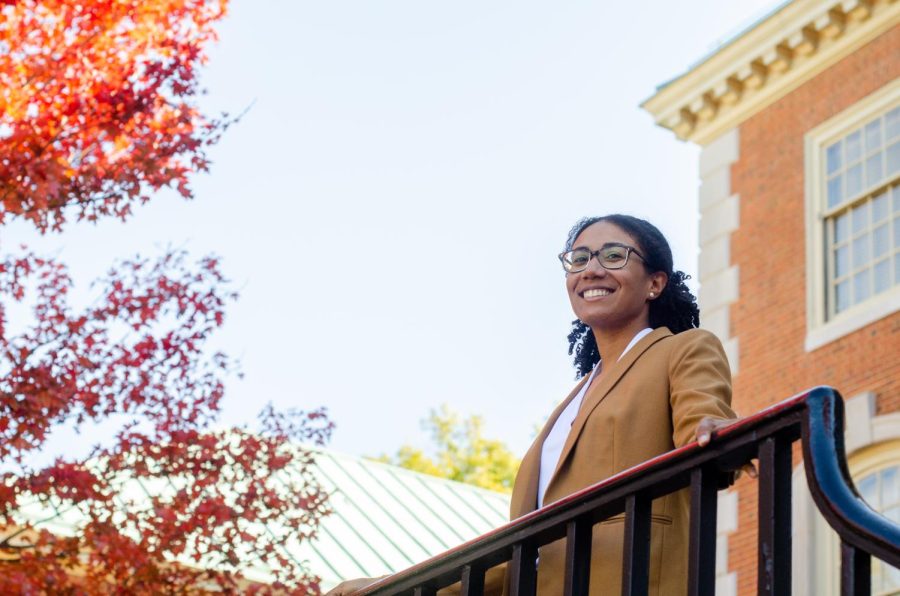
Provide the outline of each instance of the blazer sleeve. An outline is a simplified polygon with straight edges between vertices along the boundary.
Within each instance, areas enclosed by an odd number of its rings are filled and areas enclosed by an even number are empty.
[[[731,373],[723,347],[717,337],[706,330],[692,329],[673,336],[677,343],[670,356],[669,363],[670,404],[672,417],[674,446],[680,447],[694,440],[696,426],[703,417],[730,419],[737,417],[730,406],[732,394]]]

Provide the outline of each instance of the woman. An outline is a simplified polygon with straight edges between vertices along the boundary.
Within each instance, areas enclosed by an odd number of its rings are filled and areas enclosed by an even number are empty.
[[[570,232],[565,251],[559,256],[566,273],[566,287],[576,318],[569,339],[577,373],[583,379],[556,409],[523,459],[511,497],[512,520],[660,454],[695,440],[705,445],[717,429],[730,423],[731,377],[721,343],[711,333],[698,329],[699,313],[695,299],[685,284],[686,274],[674,270],[671,251],[665,238],[652,224],[625,214],[583,219]],[[668,596],[686,593],[689,497],[686,490],[653,501],[651,523],[650,594]],[[620,593],[623,532],[621,516],[594,526],[589,590],[592,595]],[[565,542],[559,541],[539,549],[538,595],[561,595],[565,560]],[[485,593],[500,593],[503,574],[495,568],[487,576]],[[349,594],[374,580],[352,580],[337,587],[329,595]]]

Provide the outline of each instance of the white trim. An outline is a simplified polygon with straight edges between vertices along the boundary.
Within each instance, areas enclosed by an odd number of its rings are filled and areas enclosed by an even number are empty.
[[[641,105],[652,114],[657,124],[673,131],[679,138],[703,145],[719,137],[723,132],[738,126],[745,120],[900,23],[900,3],[884,0],[849,0],[837,3],[818,0],[797,0],[787,4],[676,80],[668,83]]]
[[[825,301],[826,292],[824,220],[828,211],[825,205],[821,153],[821,149],[840,138],[842,134],[862,125],[866,121],[889,109],[900,97],[900,79],[896,79],[808,132],[804,138],[804,159],[805,197],[807,334],[804,343],[807,353],[859,329],[900,309],[900,286],[895,286],[884,293],[856,305],[826,322]]]
[[[872,392],[865,392],[845,401],[845,418],[848,422],[845,426],[845,449],[847,453],[854,452],[872,443],[873,437],[871,420],[875,417],[876,405],[876,395]]]
[[[715,592],[718,596],[737,596],[737,572],[728,572],[728,536],[738,529],[738,504],[739,494],[734,490],[727,489],[718,492],[717,515],[716,569]]]
[[[739,131],[735,129],[720,136],[701,151],[699,163],[701,181],[699,206],[701,215],[698,238],[700,246],[699,263],[699,279],[700,285],[698,296],[701,312],[701,326],[718,336],[725,346],[733,376],[738,373],[738,351],[737,338],[731,337],[730,320],[730,305],[738,300],[739,292],[739,269],[730,263],[730,247],[731,233],[739,228],[740,196],[731,194],[730,171],[732,165],[739,160]]]
[[[852,307],[832,320],[816,328],[808,329],[805,339],[805,350],[809,352],[856,331],[876,321],[900,310],[900,288],[895,287],[878,296],[872,298]],[[822,283],[821,304],[824,305],[824,280]]]

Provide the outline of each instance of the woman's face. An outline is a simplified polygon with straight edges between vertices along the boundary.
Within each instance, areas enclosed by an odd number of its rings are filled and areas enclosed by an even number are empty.
[[[596,333],[633,329],[634,334],[649,325],[649,301],[658,296],[668,279],[664,272],[648,273],[641,258],[632,252],[625,267],[617,270],[607,270],[600,265],[596,257],[591,258],[585,271],[566,274],[566,285],[572,308],[578,319],[591,327]],[[640,254],[644,252],[632,236],[614,224],[601,220],[589,226],[578,235],[573,244],[573,248],[585,247],[594,252],[609,244],[617,244],[635,248]]]

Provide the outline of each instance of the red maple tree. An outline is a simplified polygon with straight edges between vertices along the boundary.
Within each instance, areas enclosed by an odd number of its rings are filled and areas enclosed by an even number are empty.
[[[208,162],[204,149],[217,140],[228,119],[208,119],[196,108],[197,68],[206,61],[205,47],[215,38],[214,24],[225,15],[226,0],[0,0],[0,129],[3,149],[0,161],[0,224],[7,215],[18,215],[33,221],[41,229],[60,228],[70,213],[92,220],[110,214],[125,218],[136,201],[145,202],[158,189],[172,185],[189,198],[188,174],[207,170]]]
[[[174,593],[214,590],[319,592],[317,580],[284,549],[313,535],[327,509],[326,496],[312,477],[310,452],[296,446],[297,442],[324,443],[333,428],[323,411],[277,413],[269,406],[260,415],[260,429],[209,430],[220,410],[224,378],[235,366],[224,354],[208,354],[207,339],[223,323],[226,303],[234,297],[215,257],[193,263],[183,251],[169,251],[158,259],[137,258],[116,263],[97,285],[93,304],[81,309],[70,304],[71,279],[64,264],[23,250],[0,256],[0,512],[0,593]],[[30,220],[41,232],[60,231],[69,218],[93,220],[106,214],[126,218],[135,202],[144,202],[162,187],[174,187],[189,199],[188,175],[208,168],[205,149],[218,139],[228,119],[209,120],[196,108],[197,72],[225,9],[225,0],[0,0],[0,224],[12,218]],[[45,468],[32,464],[54,428],[115,421],[114,437],[82,458],[61,458]],[[79,529],[72,536],[53,532],[21,515],[24,506],[66,514]],[[268,569],[277,581],[270,586],[243,582],[241,571],[253,566]],[[8,313],[28,310],[31,317],[8,318]]]

